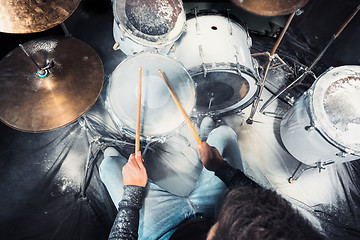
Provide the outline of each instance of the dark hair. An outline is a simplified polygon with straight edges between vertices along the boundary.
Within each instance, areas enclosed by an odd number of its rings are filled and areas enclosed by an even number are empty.
[[[309,222],[302,217],[296,210],[291,207],[290,203],[273,191],[261,188],[240,187],[233,190],[228,193],[218,217],[218,224],[213,240],[240,240],[249,239],[253,240],[257,239],[276,240],[309,240],[324,239],[318,232],[313,229]]]

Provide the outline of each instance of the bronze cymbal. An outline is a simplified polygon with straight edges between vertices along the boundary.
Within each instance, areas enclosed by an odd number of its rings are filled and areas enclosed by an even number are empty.
[[[247,11],[258,15],[267,16],[277,16],[290,14],[304,6],[309,0],[231,0],[233,3]]]
[[[18,0],[0,0],[0,32],[11,33],[31,33],[43,31],[51,28],[63,22],[73,13],[80,3],[81,0],[34,0],[30,1]]]
[[[33,40],[22,45],[36,63],[36,64],[23,52],[20,47],[14,49],[0,61],[0,120],[11,127],[20,130],[28,132],[42,132],[56,129],[66,125],[76,120],[89,110],[97,99],[101,91],[104,79],[104,72],[102,62],[99,56],[90,46],[83,42],[74,38],[59,37]],[[47,77],[42,78],[38,76],[37,63],[41,68],[48,64],[49,68]]]

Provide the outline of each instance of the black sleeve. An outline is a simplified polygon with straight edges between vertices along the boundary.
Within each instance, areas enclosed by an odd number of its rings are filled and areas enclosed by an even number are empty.
[[[242,172],[238,169],[236,169],[231,166],[225,161],[224,161],[220,167],[215,171],[215,175],[221,179],[229,189],[231,189],[242,186],[259,187],[255,182],[248,177]]]
[[[132,239],[136,240],[138,237],[139,212],[142,206],[142,201],[145,194],[145,188],[136,186],[124,186],[124,192],[123,197],[119,204],[118,214],[117,215],[113,225],[109,236],[109,240]]]

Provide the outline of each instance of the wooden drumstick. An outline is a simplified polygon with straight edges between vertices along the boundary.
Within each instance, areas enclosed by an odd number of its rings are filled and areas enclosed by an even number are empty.
[[[139,151],[140,147],[140,129],[141,111],[141,104],[142,82],[142,68],[140,65],[139,74],[139,78],[137,104],[137,114],[136,127],[136,131],[135,148],[135,153],[137,153]]]
[[[159,71],[165,82],[170,93],[174,100],[176,104],[180,110],[186,121],[191,130],[199,145],[202,145],[202,142],[195,129],[191,123],[190,120],[187,115],[181,104],[172,89],[164,75],[162,71],[159,68]]]

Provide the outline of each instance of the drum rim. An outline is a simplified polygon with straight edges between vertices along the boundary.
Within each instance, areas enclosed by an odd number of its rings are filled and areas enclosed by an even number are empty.
[[[117,116],[111,105],[110,96],[109,92],[112,84],[112,80],[111,80],[113,73],[125,63],[133,59],[143,55],[161,56],[177,63],[186,73],[190,77],[188,78],[194,87],[193,90],[194,95],[194,99],[191,110],[186,114],[191,115],[195,106],[196,98],[195,83],[192,77],[182,63],[178,61],[178,60],[164,54],[159,53],[147,52],[142,52],[134,55],[129,56],[118,64],[109,76],[108,84],[106,90],[106,97],[105,102],[106,108],[113,122],[119,129],[122,133],[127,132],[129,136],[135,135],[135,129],[133,129],[129,126]],[[141,140],[152,141],[163,141],[167,137],[172,135],[186,123],[184,118],[183,121],[174,128],[164,133],[158,134],[141,134],[140,137]]]
[[[259,78],[257,78],[255,73],[250,69],[245,66],[241,65],[238,66],[234,63],[227,63],[228,68],[224,68],[225,65],[221,67],[217,68],[207,69],[206,73],[215,72],[220,72],[224,73],[225,72],[237,74],[244,78],[248,82],[250,86],[253,86],[254,90],[252,93],[253,95],[247,100],[241,104],[242,99],[236,103],[232,105],[225,108],[219,110],[205,111],[199,111],[200,114],[205,115],[203,114],[214,115],[224,115],[231,114],[231,112],[244,109],[251,104],[258,94],[260,90],[259,82]],[[205,73],[198,67],[187,70],[192,77]],[[251,84],[250,78],[254,82]],[[196,85],[198,83],[193,79]],[[196,109],[196,104],[195,107]]]
[[[353,68],[359,68],[360,71],[360,66],[356,65],[342,65],[344,66],[334,67],[330,67],[318,77],[310,88],[306,93],[308,95],[309,99],[308,110],[309,110],[310,122],[313,127],[330,143],[334,145],[334,146],[347,153],[358,155],[360,155],[360,150],[357,150],[340,143],[330,135],[319,119],[316,115],[314,105],[315,101],[314,100],[314,95],[317,89],[319,89],[315,87],[317,86],[319,82],[324,81],[323,78],[326,74],[330,74],[330,72],[338,72],[341,70],[350,70]]]
[[[243,28],[247,30],[248,29],[246,23],[235,15],[231,13],[230,12],[230,11],[223,9],[202,9],[198,11],[197,10],[196,15],[194,12],[190,12],[186,14],[186,19],[188,20],[192,19],[196,17],[213,16],[221,16],[226,18],[230,18],[233,22],[235,22],[241,26]]]
[[[174,28],[169,32],[161,35],[158,35],[154,36],[139,32],[147,38],[144,38],[140,37],[134,34],[132,30],[127,28],[121,23],[123,22],[119,16],[118,17],[117,8],[119,2],[125,4],[126,1],[124,1],[114,0],[113,7],[114,24],[116,24],[116,25],[126,38],[128,38],[136,43],[141,45],[160,48],[164,46],[172,44],[181,37],[181,36],[184,32],[186,28],[186,16],[185,11],[182,4],[181,5],[182,10],[181,11],[178,18],[179,19],[180,15],[185,20],[182,24],[181,29],[178,25],[178,20]],[[179,27],[180,31],[176,34],[174,34],[174,37],[170,39],[168,37],[173,30]],[[150,39],[152,40],[147,40]]]

